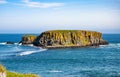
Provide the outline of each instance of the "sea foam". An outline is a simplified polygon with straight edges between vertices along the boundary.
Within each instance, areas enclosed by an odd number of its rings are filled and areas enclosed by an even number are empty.
[[[120,48],[120,43],[111,43],[108,45],[100,45],[100,48]]]
[[[41,49],[39,50],[27,51],[22,52],[17,54],[17,56],[22,56],[29,55],[34,53],[43,52],[41,51],[46,51],[48,49]]]
[[[56,70],[51,70],[47,72],[55,73],[59,73],[64,71]]]
[[[5,42],[1,42],[0,45],[5,45],[7,43]]]

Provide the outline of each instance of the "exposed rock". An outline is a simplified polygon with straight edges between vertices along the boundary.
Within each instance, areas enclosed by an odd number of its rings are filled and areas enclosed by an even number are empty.
[[[100,42],[100,45],[104,45],[109,44],[107,41],[103,40]]]
[[[22,41],[18,43],[27,44],[33,44],[33,42],[36,38],[38,36],[30,35],[25,35],[22,37]]]
[[[90,46],[103,45],[108,44],[108,42],[103,40],[102,38],[102,34],[99,32],[92,31],[78,30],[51,30],[53,31],[48,31],[44,32],[37,37],[34,41],[33,43],[35,46],[39,46],[47,48],[52,48],[67,47],[77,47]]]
[[[6,42],[6,44],[14,44],[14,42]]]

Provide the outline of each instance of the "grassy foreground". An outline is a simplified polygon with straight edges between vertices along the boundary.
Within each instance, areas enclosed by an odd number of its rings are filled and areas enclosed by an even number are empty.
[[[0,74],[1,72],[4,73],[5,72],[6,73],[6,77],[40,77],[38,75],[32,74],[22,74],[14,72],[11,72],[5,69],[5,67],[3,67],[0,63]]]

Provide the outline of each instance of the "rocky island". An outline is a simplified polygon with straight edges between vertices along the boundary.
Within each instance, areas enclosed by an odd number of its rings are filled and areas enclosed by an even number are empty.
[[[94,31],[78,30],[52,30],[50,31],[46,31],[42,33],[38,36],[30,36],[32,35],[23,36],[22,39],[21,43],[24,44],[33,44],[34,46],[38,46],[44,48],[59,48],[74,47],[79,47],[94,46],[104,45],[108,44],[108,42],[102,39],[102,33]]]
[[[34,35],[25,35],[22,37],[22,41],[20,41],[20,43],[25,44],[33,44],[34,40],[38,37]]]

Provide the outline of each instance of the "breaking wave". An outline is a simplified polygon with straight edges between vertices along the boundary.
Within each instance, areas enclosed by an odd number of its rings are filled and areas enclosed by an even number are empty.
[[[64,71],[56,70],[51,70],[46,72],[55,73],[59,73]]]
[[[16,55],[18,56],[22,56],[29,55],[34,53],[43,52],[41,51],[46,51],[48,49],[42,49],[38,50],[28,51],[21,52]]]
[[[0,42],[0,45],[21,45],[19,43],[7,44],[7,42]]]
[[[119,49],[120,47],[120,43],[111,43],[108,45],[100,45],[100,48],[115,48]]]
[[[0,45],[5,45],[7,43],[5,42],[1,42]]]

